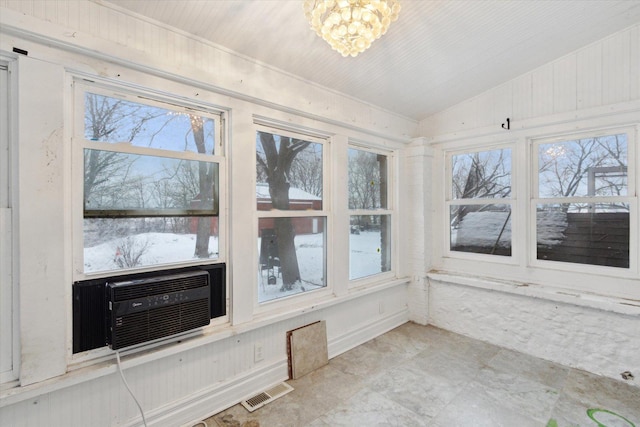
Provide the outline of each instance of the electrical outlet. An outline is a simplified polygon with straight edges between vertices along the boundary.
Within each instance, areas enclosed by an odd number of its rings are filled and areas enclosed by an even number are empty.
[[[259,362],[263,360],[264,358],[263,348],[263,344],[260,342],[254,344],[254,362]]]

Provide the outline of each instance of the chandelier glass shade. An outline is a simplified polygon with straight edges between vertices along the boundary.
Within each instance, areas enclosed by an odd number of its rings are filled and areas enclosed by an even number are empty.
[[[386,33],[390,23],[397,19],[400,9],[399,0],[304,0],[305,17],[309,20],[312,29],[334,49],[345,57],[350,55],[354,57],[370,47],[371,43]]]

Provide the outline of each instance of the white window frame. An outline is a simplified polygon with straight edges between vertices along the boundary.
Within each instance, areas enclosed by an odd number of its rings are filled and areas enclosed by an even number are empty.
[[[210,106],[186,101],[182,98],[168,98],[165,92],[159,94],[145,88],[132,88],[98,80],[88,82],[85,78],[71,76],[71,96],[73,100],[71,158],[72,156],[71,187],[72,220],[73,236],[72,240],[73,270],[73,281],[139,273],[200,265],[228,264],[228,220],[226,216],[228,199],[226,144],[228,138],[226,126],[226,113]],[[84,191],[83,187],[84,159],[83,152],[85,148],[95,148],[97,144],[84,140],[84,92],[88,92],[178,111],[196,112],[200,115],[215,119],[217,128],[215,156],[196,153],[185,153],[186,158],[198,160],[205,157],[219,164],[218,225],[219,254],[217,258],[160,264],[138,268],[85,273],[83,258],[84,247],[83,232],[84,209],[83,205]],[[70,369],[75,370],[111,358],[114,352],[106,346],[78,353],[72,353],[72,331],[69,330],[67,357]],[[112,147],[111,150],[136,154],[145,154],[163,157],[176,158],[176,152],[165,150],[129,147]],[[208,328],[217,327],[229,321],[230,289],[227,280],[226,286],[227,304],[226,315],[212,320]],[[164,344],[160,341],[141,347],[146,350]],[[96,148],[109,150],[110,144],[106,143]],[[138,347],[130,351],[138,351]]]
[[[260,271],[259,249],[255,252],[254,263],[256,281],[253,287],[254,314],[260,314],[288,306],[294,301],[300,303],[314,301],[332,294],[334,287],[331,279],[332,277],[331,250],[333,239],[331,212],[332,201],[330,188],[331,162],[331,138],[329,134],[314,131],[310,129],[287,126],[279,122],[273,122],[269,119],[255,117],[254,122],[253,137],[257,136],[258,132],[262,132],[301,139],[322,145],[323,191],[321,210],[276,210],[262,211],[257,209],[257,198],[254,198],[254,242],[257,242],[259,235],[259,220],[265,218],[288,217],[292,218],[309,217],[325,217],[324,244],[325,284],[323,288],[308,291],[261,302],[259,300],[259,286],[263,286],[258,278]],[[256,171],[254,167],[254,189],[257,183]],[[254,141],[254,154],[256,152]]]
[[[606,127],[570,133],[561,133],[543,137],[529,139],[529,150],[531,169],[531,195],[529,208],[530,228],[530,236],[528,249],[529,265],[536,268],[555,270],[629,278],[637,278],[639,271],[638,257],[639,253],[638,242],[639,225],[638,220],[637,173],[636,169],[637,161],[637,142],[638,126],[621,126],[619,127]],[[569,203],[584,203],[589,201],[600,202],[623,202],[629,204],[630,223],[629,250],[629,268],[614,267],[537,259],[537,241],[536,210],[538,204]],[[627,137],[627,196],[577,196],[562,198],[542,198],[538,197],[539,181],[539,145],[548,143],[570,141],[601,136],[613,135],[625,133]]]
[[[442,215],[442,228],[444,232],[443,246],[443,256],[447,258],[506,264],[518,264],[519,254],[517,232],[519,228],[520,216],[518,211],[517,184],[518,177],[516,172],[518,159],[516,142],[511,141],[502,143],[477,145],[466,147],[460,147],[444,151],[444,201]],[[456,205],[508,205],[511,211],[511,256],[506,256],[457,251],[451,250],[451,235],[450,214],[451,206]],[[453,156],[507,149],[511,151],[511,183],[510,198],[481,198],[453,199],[453,173],[452,162]]]
[[[224,113],[204,105],[191,103],[146,91],[130,89],[108,84],[83,81],[79,78],[73,80],[74,113],[73,118],[73,178],[72,201],[73,205],[72,216],[74,232],[73,245],[73,263],[74,281],[90,278],[113,276],[150,271],[158,271],[172,268],[208,264],[226,263],[228,249],[226,231],[226,184],[227,167],[224,152],[225,146]],[[83,154],[84,149],[92,149],[150,156],[203,161],[217,163],[219,167],[218,224],[219,234],[218,238],[219,254],[217,258],[183,261],[116,270],[93,272],[84,272],[83,235],[83,186],[84,161]],[[97,144],[84,138],[84,97],[87,92],[175,111],[189,113],[197,112],[201,116],[214,120],[217,134],[215,144],[214,155],[166,150],[115,143]]]
[[[0,295],[0,324],[2,328],[0,332],[0,357],[4,365],[0,371],[0,384],[11,383],[19,378],[20,353],[18,325],[19,319],[18,306],[18,292],[16,276],[16,220],[17,216],[16,207],[16,198],[17,186],[13,184],[16,173],[16,146],[14,142],[16,131],[16,119],[11,111],[17,111],[15,98],[16,88],[16,83],[12,77],[16,62],[7,58],[0,57],[0,93],[8,95],[1,97],[0,116],[0,170],[2,174],[0,178]]]
[[[349,288],[357,288],[370,283],[375,283],[397,277],[398,229],[395,211],[396,201],[396,182],[395,176],[397,156],[394,151],[375,148],[362,143],[354,142],[348,143],[347,151],[353,149],[386,156],[387,160],[387,174],[386,178],[387,182],[387,204],[386,208],[376,209],[349,209],[348,195],[348,179],[346,184],[347,188],[345,192],[348,198],[344,202],[347,208],[349,231],[352,216],[364,216],[368,215],[377,216],[389,215],[389,248],[390,252],[389,257],[390,266],[389,271],[377,273],[372,275],[351,279],[349,277]],[[349,257],[347,261],[347,271],[350,272],[350,255],[351,251],[349,246],[348,253]],[[348,156],[346,166],[347,170],[346,176],[348,177],[349,173]],[[351,236],[346,236],[348,242]]]

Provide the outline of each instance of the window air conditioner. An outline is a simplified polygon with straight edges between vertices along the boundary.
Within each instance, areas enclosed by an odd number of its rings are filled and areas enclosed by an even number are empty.
[[[189,272],[135,280],[106,283],[107,319],[107,344],[114,350],[173,335],[210,324],[210,293],[209,274],[203,271]]]

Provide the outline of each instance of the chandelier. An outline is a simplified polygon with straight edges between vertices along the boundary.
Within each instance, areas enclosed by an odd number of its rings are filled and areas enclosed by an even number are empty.
[[[305,16],[309,21],[313,30],[322,38],[329,43],[332,48],[340,53],[345,57],[350,56],[354,57],[368,48],[372,42],[385,34],[391,22],[397,19],[400,9],[399,0],[305,0],[304,5]]]

